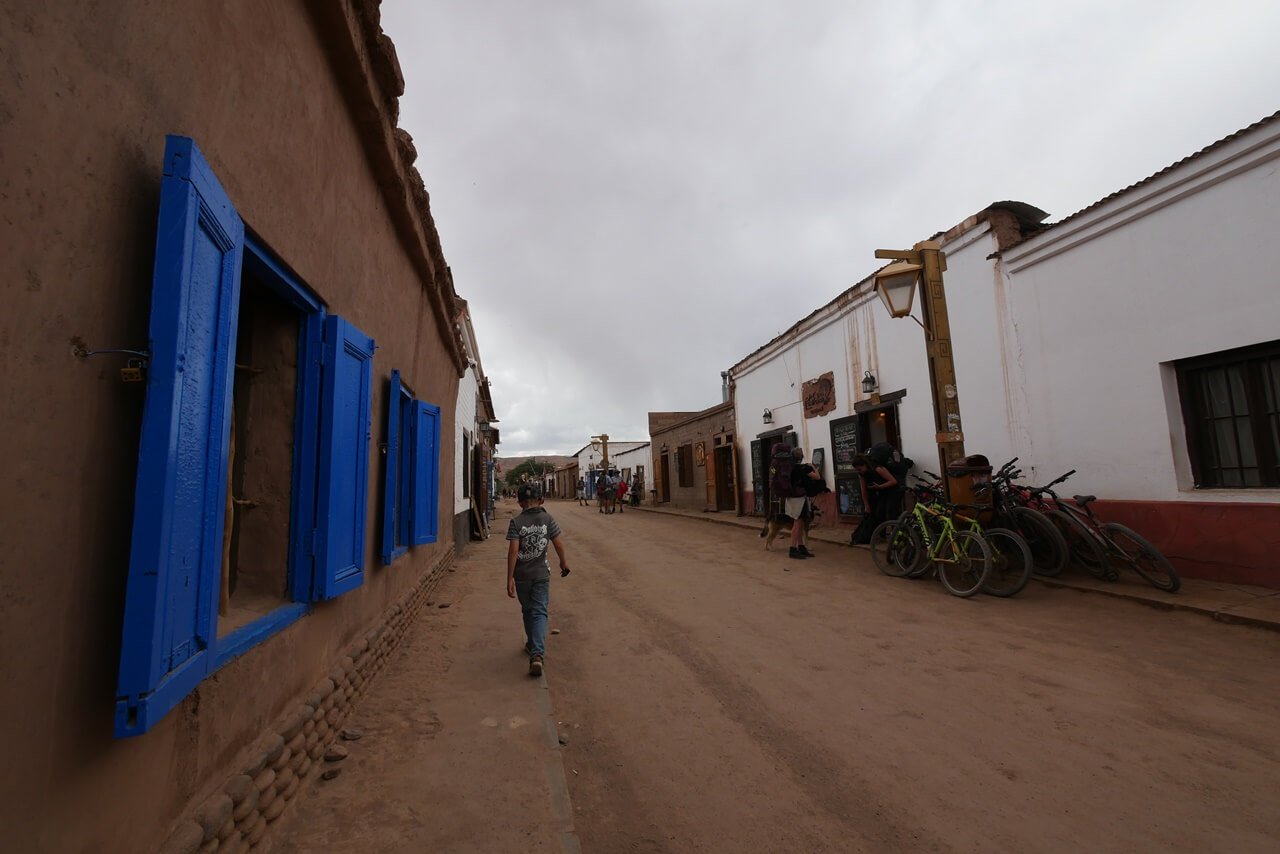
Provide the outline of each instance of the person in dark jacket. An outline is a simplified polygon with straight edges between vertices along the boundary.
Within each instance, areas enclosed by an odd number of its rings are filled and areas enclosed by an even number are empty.
[[[905,487],[886,466],[877,464],[865,455],[859,454],[853,458],[853,466],[859,475],[863,505],[866,512],[860,524],[851,537],[850,544],[866,544],[870,542],[871,534],[878,525],[890,519],[895,519],[900,516]]]

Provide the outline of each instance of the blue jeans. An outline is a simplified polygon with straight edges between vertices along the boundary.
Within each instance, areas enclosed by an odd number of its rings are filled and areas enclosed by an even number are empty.
[[[516,580],[516,593],[522,609],[523,622],[531,659],[534,655],[545,656],[544,648],[548,616],[549,590],[550,578],[530,580]]]

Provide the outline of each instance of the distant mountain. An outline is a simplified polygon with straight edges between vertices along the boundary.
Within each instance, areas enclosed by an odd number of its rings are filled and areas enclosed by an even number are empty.
[[[535,459],[539,466],[545,463],[550,471],[570,463],[576,458],[569,456],[534,455],[535,456],[499,457],[495,458],[504,472],[523,463],[530,458]]]

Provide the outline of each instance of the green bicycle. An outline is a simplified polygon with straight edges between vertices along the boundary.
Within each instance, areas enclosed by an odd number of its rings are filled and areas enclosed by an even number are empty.
[[[971,531],[957,529],[949,513],[955,509],[948,505],[931,506],[918,501],[913,508],[895,520],[883,522],[871,533],[871,548],[873,560],[881,571],[893,577],[917,577],[934,569],[947,592],[960,597],[971,597],[984,587],[992,566],[991,552],[983,538]]]

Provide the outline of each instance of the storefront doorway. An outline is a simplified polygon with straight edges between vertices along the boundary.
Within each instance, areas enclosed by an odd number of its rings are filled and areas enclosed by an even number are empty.
[[[901,451],[898,404],[906,395],[905,389],[886,394],[855,404],[855,415],[830,421],[837,511],[842,521],[856,523],[864,513],[858,475],[852,464],[853,458],[875,444],[885,441]]]

